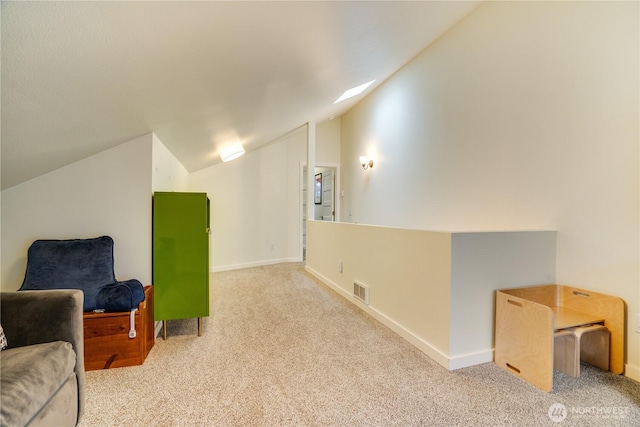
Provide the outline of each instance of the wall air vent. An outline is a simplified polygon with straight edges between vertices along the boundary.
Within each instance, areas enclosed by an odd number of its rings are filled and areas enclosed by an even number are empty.
[[[353,293],[354,296],[362,301],[367,305],[369,305],[369,287],[360,283],[356,282],[354,282]]]

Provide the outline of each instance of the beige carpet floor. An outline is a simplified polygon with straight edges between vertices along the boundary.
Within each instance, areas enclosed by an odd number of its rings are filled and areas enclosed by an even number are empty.
[[[143,366],[87,372],[87,410],[79,426],[482,426],[640,426],[640,383],[583,364],[581,378],[572,378],[556,372],[553,393],[544,393],[490,363],[449,372],[382,325],[306,274],[301,264],[281,264],[212,274],[210,316],[204,320],[203,337],[197,337],[197,322],[193,319],[169,322],[167,341],[159,337]],[[557,422],[549,416],[550,408]]]

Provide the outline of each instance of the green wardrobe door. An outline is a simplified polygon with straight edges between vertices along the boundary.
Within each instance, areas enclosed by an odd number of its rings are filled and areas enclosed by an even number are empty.
[[[180,193],[158,192],[154,194],[153,209],[153,264],[154,306],[155,320],[167,320],[209,316],[209,266],[208,201],[206,193]]]

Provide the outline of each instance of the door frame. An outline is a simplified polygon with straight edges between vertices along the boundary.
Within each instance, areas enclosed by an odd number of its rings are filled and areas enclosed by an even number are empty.
[[[303,191],[305,176],[304,169],[307,165],[307,161],[301,161],[299,168],[299,220],[299,261],[305,262],[304,251],[303,237],[304,209],[304,196]],[[340,202],[341,198],[340,181],[340,163],[326,162],[318,163],[313,168],[332,168],[334,171],[334,222],[340,222]]]

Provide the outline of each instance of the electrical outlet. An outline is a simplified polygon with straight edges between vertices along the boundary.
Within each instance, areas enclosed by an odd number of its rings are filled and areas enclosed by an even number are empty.
[[[338,263],[338,272],[341,273],[343,272],[343,262],[341,259]]]

